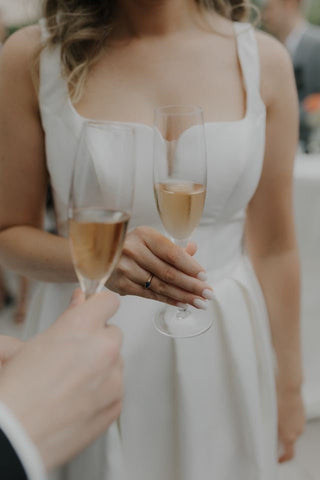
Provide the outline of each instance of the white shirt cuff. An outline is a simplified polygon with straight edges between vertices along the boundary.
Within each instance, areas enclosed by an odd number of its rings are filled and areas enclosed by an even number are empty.
[[[47,480],[47,476],[43,462],[38,451],[21,424],[10,410],[4,403],[0,402],[0,427],[10,442],[21,462],[29,480]]]

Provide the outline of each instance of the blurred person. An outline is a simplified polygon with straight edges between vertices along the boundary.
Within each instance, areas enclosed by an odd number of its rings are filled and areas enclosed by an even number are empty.
[[[65,463],[101,435],[120,414],[122,395],[122,361],[120,356],[121,332],[117,327],[105,325],[118,308],[119,301],[116,295],[109,292],[96,295],[84,303],[84,295],[79,290],[74,293],[71,305],[49,329],[26,343],[13,338],[0,336],[0,480],[45,480],[47,472],[57,466]]]
[[[17,280],[17,293],[15,296],[12,292],[12,289],[9,288],[5,272],[0,265],[0,311],[6,307],[10,307],[15,303],[15,309],[13,314],[13,318],[15,323],[19,324],[23,323],[26,315],[28,303],[29,286],[29,282],[27,278],[23,276],[18,275]]]
[[[6,38],[7,32],[6,33],[6,28],[3,19],[3,14],[1,10],[0,8],[0,50]]]
[[[5,280],[4,274],[0,266],[0,311],[5,307],[11,305],[13,302],[13,298],[7,286],[7,284]]]
[[[307,96],[311,94],[320,92],[320,27],[310,24],[305,18],[303,10],[303,0],[267,0],[263,5],[262,15],[264,24],[268,31],[277,37],[286,46],[293,61],[296,83],[300,105],[300,139],[304,150],[308,151],[308,142],[310,133],[310,129],[302,103]]]
[[[125,297],[113,321],[125,332],[124,350],[126,395],[120,420],[109,428],[107,436],[69,465],[63,479],[129,480],[190,480],[215,477],[227,480],[271,480],[276,478],[278,441],[283,447],[279,462],[293,458],[296,440],[303,430],[304,416],[301,394],[302,374],[299,327],[299,266],[292,211],[292,172],[298,133],[298,109],[292,64],[284,47],[276,40],[246,24],[247,7],[243,4],[232,10],[224,2],[198,0],[97,0],[45,1],[45,19],[37,26],[20,31],[10,39],[4,50],[0,70],[0,259],[7,267],[42,282],[32,300],[27,323],[32,332],[45,328],[64,306],[75,279],[67,238],[68,198],[72,164],[85,118],[131,123],[135,127],[137,168],[135,202],[122,256],[107,286]],[[207,197],[203,217],[193,238],[198,244],[198,252],[191,242],[185,251],[164,236],[154,200],[152,166],[153,108],[170,104],[204,105],[208,161]],[[174,305],[187,304],[204,310],[201,314],[213,317],[214,325],[205,335],[180,342],[160,335],[152,326],[152,318],[160,307],[155,300]],[[49,175],[53,190],[58,236],[42,231],[42,219]],[[32,70],[40,46],[39,73]],[[275,373],[273,350],[278,361]]]

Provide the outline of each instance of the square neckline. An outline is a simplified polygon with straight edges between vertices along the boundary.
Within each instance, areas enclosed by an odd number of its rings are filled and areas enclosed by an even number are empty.
[[[248,100],[249,92],[249,87],[242,58],[238,36],[243,33],[238,27],[241,22],[234,22],[233,20],[232,25],[236,46],[236,54],[240,67],[240,74],[244,85],[245,101],[245,111],[244,115],[241,119],[235,120],[209,121],[204,122],[204,127],[209,126],[234,125],[240,125],[248,120],[249,116],[249,104]],[[74,115],[81,122],[99,121],[101,122],[105,121],[121,125],[128,125],[128,126],[144,128],[153,131],[154,126],[141,122],[120,121],[108,120],[104,120],[87,117],[79,113],[78,111],[72,102],[67,84],[66,84],[67,94],[67,103]],[[251,28],[251,24],[247,24],[249,29]],[[245,23],[241,23],[241,25],[246,25]]]

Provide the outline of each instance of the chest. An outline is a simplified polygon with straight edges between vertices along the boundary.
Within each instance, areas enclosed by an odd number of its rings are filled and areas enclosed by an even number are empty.
[[[245,207],[254,193],[259,181],[263,160],[265,125],[265,109],[258,97],[254,80],[248,85],[248,68],[253,69],[255,60],[249,44],[237,49],[233,43],[227,43],[228,49],[222,47],[215,50],[213,44],[200,45],[193,41],[183,45],[173,42],[172,48],[151,45],[107,52],[90,73],[81,102],[75,105],[77,111],[70,107],[67,90],[61,82],[56,85],[52,79],[43,99],[42,118],[46,134],[47,163],[53,187],[58,218],[65,219],[72,168],[72,159],[75,155],[84,117],[137,123],[136,150],[137,171],[135,186],[135,201],[132,219],[134,225],[153,225],[158,219],[153,196],[152,133],[153,107],[160,104],[177,103],[191,103],[203,105],[205,111],[208,171],[208,187],[203,221],[211,223],[223,218],[228,219]],[[247,81],[248,102],[244,94],[243,73]],[[59,90],[58,85],[63,85],[63,94]],[[56,63],[61,58],[57,54]]]
[[[190,40],[170,39],[162,43],[152,42],[147,43],[135,42],[129,45],[107,50],[92,70],[89,75],[83,98],[76,106],[78,112],[87,117],[111,120],[137,122],[151,124],[153,119],[153,110],[157,105],[180,104],[194,104],[203,106],[206,121],[240,120],[244,115],[246,101],[241,68],[234,38],[220,39],[214,41],[210,38],[194,38]]]

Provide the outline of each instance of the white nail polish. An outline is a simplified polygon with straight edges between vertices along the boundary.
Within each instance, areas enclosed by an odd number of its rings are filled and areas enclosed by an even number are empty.
[[[212,300],[214,298],[214,294],[212,290],[208,289],[204,289],[202,292],[202,296],[207,299],[210,300]]]
[[[203,271],[202,271],[198,273],[197,278],[202,281],[206,281],[207,280],[207,276],[205,272]]]
[[[185,309],[189,306],[186,304],[182,303],[178,302],[180,303],[177,303],[177,307],[180,308]]]
[[[194,305],[195,307],[205,310],[208,308],[208,304],[207,302],[197,298],[196,300],[195,298]]]

